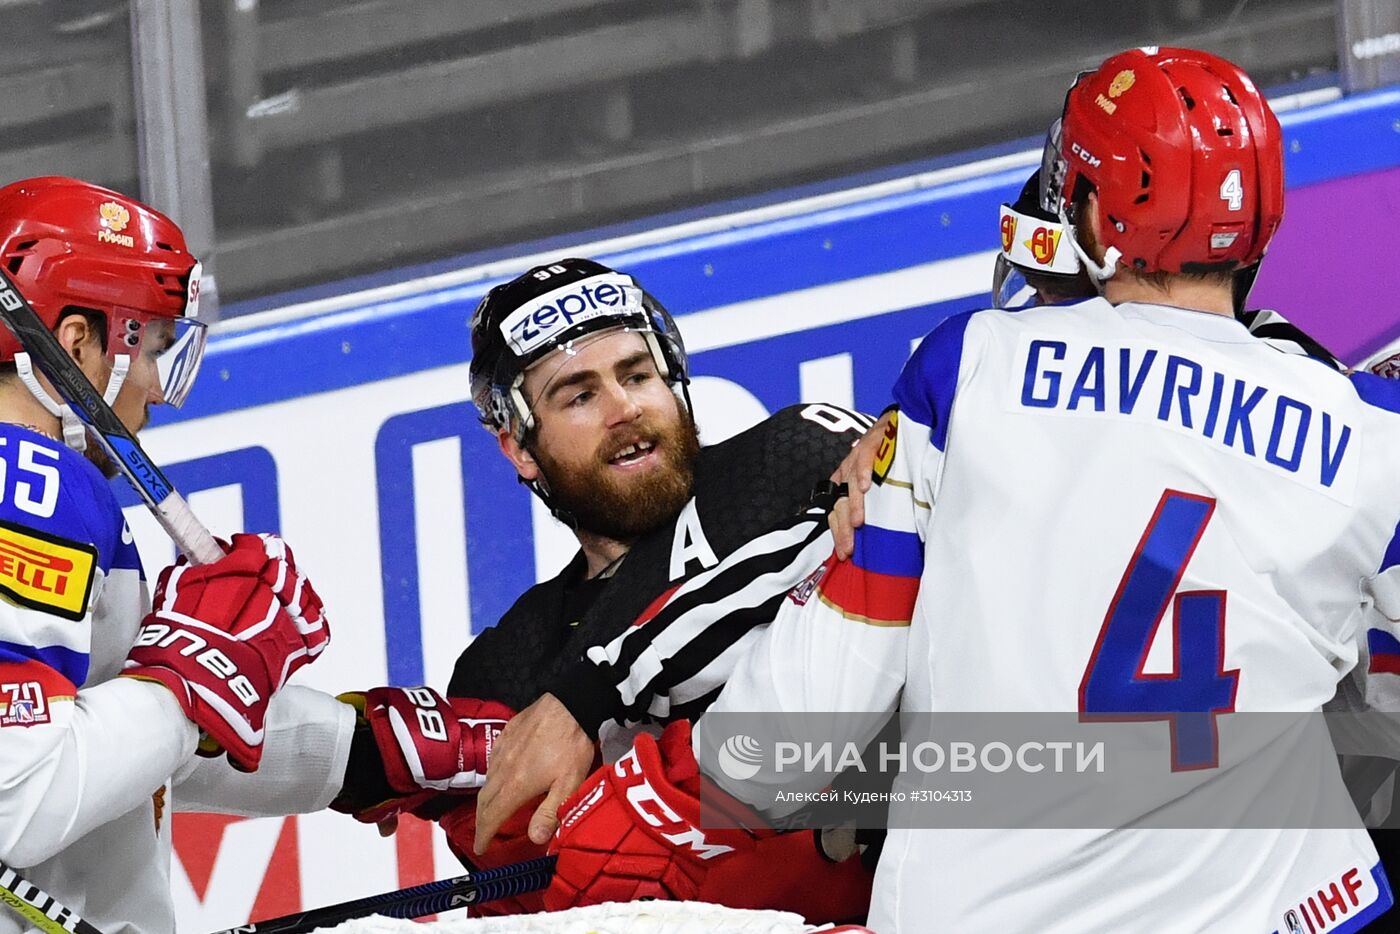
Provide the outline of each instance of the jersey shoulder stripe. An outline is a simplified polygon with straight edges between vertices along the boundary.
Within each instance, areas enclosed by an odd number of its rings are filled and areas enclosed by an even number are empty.
[[[1385,571],[1400,563],[1400,523],[1398,523],[1384,553],[1377,574]]]
[[[953,400],[961,369],[966,331],[975,316],[987,312],[968,312],[949,317],[925,337],[902,371],[892,392],[900,411],[907,417],[930,428],[930,442],[940,451],[944,451]]]
[[[867,570],[850,561],[838,562],[833,560],[818,586],[817,596],[823,604],[846,619],[881,626],[907,626],[911,622],[919,583],[918,576],[889,575]]]
[[[1400,414],[1400,380],[1383,377],[1367,372],[1355,372],[1349,376],[1352,385],[1363,402],[1387,412]],[[1400,564],[1400,522],[1398,522],[1394,533],[1387,546],[1377,573],[1381,572]]]
[[[1359,397],[1365,402],[1374,407],[1391,413],[1400,414],[1400,380],[1386,378],[1364,371],[1351,374],[1349,378]]]
[[[145,580],[145,574],[138,550],[128,524],[122,519],[110,561],[107,566],[107,570],[128,570],[137,572],[139,580]]]
[[[1370,657],[1369,672],[1374,673],[1400,674],[1400,640],[1386,630],[1373,628],[1367,631],[1367,646]]]
[[[139,565],[121,510],[106,478],[86,457],[33,430],[14,424],[0,424],[0,662],[42,664],[77,685],[87,681],[92,645],[91,611],[109,571],[115,566]]]
[[[851,561],[864,570],[886,576],[920,577],[923,569],[923,544],[916,532],[898,531],[867,524],[856,530],[854,549]]]
[[[0,639],[0,666],[41,664],[74,684],[81,684],[86,679],[89,666],[89,653],[58,645],[37,646]]]

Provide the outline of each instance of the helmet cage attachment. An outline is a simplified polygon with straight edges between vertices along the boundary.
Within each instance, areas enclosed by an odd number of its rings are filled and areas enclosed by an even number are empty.
[[[123,380],[132,360],[145,357],[154,361],[164,403],[179,408],[188,397],[199,371],[207,343],[207,325],[197,319],[201,265],[196,263],[189,276],[186,302],[182,313],[176,317],[129,308],[115,307],[107,309],[107,356],[115,368],[106,393],[108,405],[112,403],[120,389],[119,371]]]
[[[1057,217],[1062,214],[1062,197],[1067,165],[1061,154],[1062,117],[1057,117],[1049,127],[1043,147],[1041,165],[1038,174],[1040,207],[1048,216]],[[1081,72],[1076,77],[1074,84],[1091,74],[1090,72]],[[1067,102],[1069,92],[1065,95]]]
[[[1064,190],[1070,166],[1063,152],[1063,116],[1055,120],[1048,131],[1042,154],[1040,177],[1042,206],[1055,216],[1068,238],[1071,251],[1082,268],[1088,271],[1091,280],[1098,289],[1114,275],[1121,253],[1116,247],[1108,246],[1102,263],[1096,262],[1079,241],[1074,222],[1073,207],[1074,192]],[[1066,96],[1065,109],[1069,106],[1070,97],[1081,82],[1093,75],[1094,71],[1081,71],[1076,76]]]

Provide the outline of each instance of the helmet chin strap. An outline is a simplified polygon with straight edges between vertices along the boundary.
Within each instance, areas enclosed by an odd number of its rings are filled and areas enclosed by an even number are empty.
[[[68,404],[58,402],[39,382],[34,372],[31,358],[27,352],[20,352],[15,355],[16,372],[19,378],[31,394],[50,415],[60,420],[64,442],[69,448],[81,453],[87,449],[87,432],[85,423],[74,413]],[[114,403],[129,372],[130,360],[129,355],[121,354],[114,358],[113,367],[103,399],[109,407]]]
[[[575,532],[579,529],[578,519],[573,513],[561,507],[554,498],[545,478],[542,472],[536,479],[527,481],[523,477],[517,476],[517,480],[531,490],[546,506],[554,517]]]
[[[1060,222],[1065,225],[1071,246],[1086,270],[1088,270],[1095,285],[1101,294],[1105,282],[1113,277],[1117,270],[1118,260],[1123,256],[1117,247],[1109,246],[1105,252],[1103,264],[1096,262],[1079,242],[1076,229],[1062,207],[1059,212]]]

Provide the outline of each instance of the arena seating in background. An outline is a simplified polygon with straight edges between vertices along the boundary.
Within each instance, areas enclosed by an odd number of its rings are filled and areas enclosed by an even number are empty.
[[[1076,5],[1078,22],[1066,22],[1039,0],[202,0],[207,86],[209,113],[221,290],[231,299],[598,224],[1035,133],[1054,115],[1073,72],[1124,46],[1152,40],[1199,44],[1241,61],[1265,83],[1289,80],[1335,63],[1332,0],[1274,0],[1237,11],[1237,0],[1094,0]],[[74,0],[0,0],[0,29],[23,38],[0,62],[0,177],[61,171],[134,188],[136,170],[126,18],[93,16],[124,4]]]
[[[0,184],[37,174],[67,174],[107,184],[133,184],[137,174],[131,63],[124,7],[100,2],[80,3],[75,0],[0,0],[0,36],[4,36],[4,52],[0,56]],[[116,21],[122,27],[116,31],[106,27]]]

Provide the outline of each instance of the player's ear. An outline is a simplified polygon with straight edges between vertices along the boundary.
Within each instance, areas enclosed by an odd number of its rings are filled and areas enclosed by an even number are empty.
[[[1102,262],[1104,249],[1103,228],[1103,219],[1099,200],[1096,191],[1089,191],[1085,205],[1085,209],[1088,225],[1093,237],[1093,242],[1096,246],[1095,252],[1100,254],[1094,257],[1097,262]]]
[[[88,316],[80,313],[71,313],[63,316],[54,333],[60,344],[91,379],[92,374],[88,369],[105,358],[101,344],[101,338]]]
[[[540,469],[533,455],[522,445],[518,442],[512,432],[506,430],[502,430],[497,433],[498,444],[502,452],[512,464],[521,478],[527,481],[532,481],[538,478],[540,474]]]

